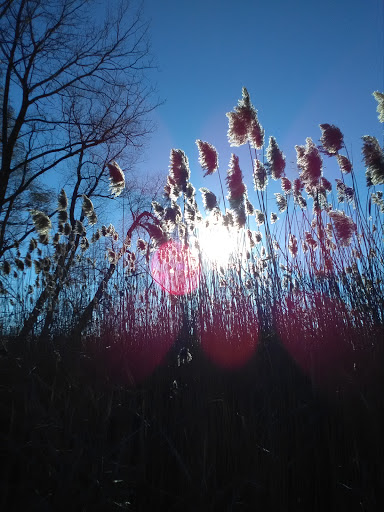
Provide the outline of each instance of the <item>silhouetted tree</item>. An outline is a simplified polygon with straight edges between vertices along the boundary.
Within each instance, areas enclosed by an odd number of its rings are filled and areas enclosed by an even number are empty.
[[[80,155],[91,155],[93,162],[98,161],[105,166],[105,155],[115,159],[128,149],[141,147],[144,137],[151,129],[146,116],[156,105],[150,101],[152,90],[145,78],[145,70],[151,66],[147,34],[148,25],[143,19],[141,10],[127,0],[117,0],[109,4],[108,12],[95,2],[83,0],[14,0],[0,3],[0,58],[3,71],[0,75],[2,95],[0,152],[1,156],[0,191],[0,255],[16,246],[29,232],[9,231],[11,214],[17,204],[27,209],[30,201],[25,199],[48,171],[61,172],[70,161]]]

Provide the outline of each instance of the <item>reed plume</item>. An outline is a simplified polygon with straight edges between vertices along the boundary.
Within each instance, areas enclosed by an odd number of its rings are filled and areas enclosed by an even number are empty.
[[[188,159],[186,155],[183,150],[177,149],[172,149],[170,155],[169,176],[171,179],[170,183],[173,187],[175,184],[178,190],[185,192],[190,176],[190,172]]]
[[[62,189],[58,197],[58,208],[59,212],[64,211],[66,211],[68,206],[68,201],[66,193],[64,189]]]
[[[357,227],[353,220],[345,214],[345,212],[338,210],[332,210],[328,212],[329,217],[332,219],[333,223],[334,230],[336,234],[337,240],[341,246],[346,247],[350,245],[353,234],[356,232]]]
[[[211,144],[202,141],[198,139],[196,142],[199,152],[199,162],[201,166],[206,172],[203,177],[212,174],[218,169],[218,155],[216,149]]]
[[[216,208],[218,207],[217,199],[215,194],[206,188],[204,187],[203,187],[199,189],[202,194],[203,205],[206,211],[211,211]]]
[[[297,165],[301,171],[300,178],[304,185],[311,187],[316,186],[322,174],[322,160],[319,153],[319,150],[313,142],[311,138],[306,138],[306,146],[295,146],[297,154]]]
[[[97,220],[97,216],[94,210],[93,204],[91,200],[84,194],[82,195],[83,199],[82,210],[85,216],[87,217],[89,225],[93,225],[96,224]]]
[[[277,180],[283,176],[285,168],[286,163],[285,162],[285,157],[281,151],[278,146],[275,138],[271,136],[269,139],[269,144],[267,150],[267,158],[268,164],[272,179]]]
[[[40,211],[36,210],[30,210],[30,212],[35,229],[39,235],[48,235],[50,230],[52,227],[51,221],[49,217],[44,213]]]
[[[243,182],[243,175],[241,170],[239,166],[239,158],[234,154],[232,154],[231,157],[229,168],[227,172],[227,177],[226,179],[228,187],[228,198],[231,208],[235,210],[240,207],[241,204],[244,203],[244,196],[246,192],[246,187]]]
[[[246,88],[243,86],[242,93],[242,99],[238,101],[238,105],[234,109],[234,111],[226,114],[229,120],[228,139],[231,146],[240,146],[244,144],[248,141],[254,148],[259,149],[264,145],[264,131],[258,120],[257,111],[251,103],[249,94]]]
[[[365,164],[367,168],[366,171],[366,175],[369,180],[373,185],[377,185],[384,184],[384,155],[378,141],[375,137],[366,135],[362,137],[363,141],[363,146],[362,151]]]
[[[259,160],[255,160],[253,175],[255,190],[257,190],[261,191],[265,190],[268,182],[267,173],[265,167]]]
[[[333,155],[338,153],[338,151],[342,148],[344,144],[343,139],[343,135],[340,129],[334,125],[324,124],[319,124],[320,128],[322,132],[322,135],[320,140],[325,150],[329,155]]]
[[[374,97],[377,102],[378,102],[377,109],[378,116],[379,122],[384,123],[384,94],[379,92],[380,91],[375,91],[373,94]]]

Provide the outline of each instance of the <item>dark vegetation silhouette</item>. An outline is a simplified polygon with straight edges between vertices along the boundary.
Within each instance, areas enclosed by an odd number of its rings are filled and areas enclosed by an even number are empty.
[[[186,154],[173,148],[163,197],[137,188],[117,163],[125,159],[124,147],[140,142],[147,129],[145,118],[151,108],[137,88],[142,84],[121,70],[136,71],[148,47],[134,61],[117,46],[122,42],[140,46],[145,29],[139,14],[120,30],[115,23],[131,10],[119,11],[114,23],[105,25],[100,38],[84,30],[80,13],[88,5],[73,1],[59,3],[19,1],[2,3],[4,26],[2,49],[9,65],[3,81],[2,189],[1,330],[1,441],[2,445],[1,504],[3,510],[253,510],[259,506],[269,510],[338,511],[380,511],[384,494],[382,396],[384,288],[383,273],[384,154],[376,138],[363,136],[363,152],[367,181],[367,201],[357,190],[354,169],[338,127],[323,123],[319,145],[308,138],[304,146],[296,146],[298,178],[290,182],[285,173],[285,157],[272,136],[266,145],[264,131],[245,87],[239,104],[228,115],[228,140],[233,147],[248,144],[254,191],[247,191],[239,157],[233,153],[226,176],[226,198],[216,150],[210,143],[198,140],[199,160],[208,181],[218,177],[222,199],[205,187],[201,189],[205,213],[199,211]],[[49,212],[42,201],[25,213],[25,232],[20,217],[12,217],[15,203],[40,176],[66,160],[74,174]],[[105,202],[122,200],[122,227],[100,225],[97,216]],[[203,238],[205,232],[235,241],[226,260],[210,255]],[[10,110],[10,86],[16,81],[29,98],[19,112]],[[338,168],[341,176],[332,184],[324,174],[325,162]],[[281,182],[281,192],[275,193],[276,207],[270,210],[270,180]],[[30,59],[58,55],[44,69]],[[62,55],[58,49],[70,31],[75,35]],[[384,95],[377,93],[379,120],[383,121]],[[116,48],[117,62],[111,72],[112,55]],[[61,135],[53,138],[50,122]],[[58,103],[45,102],[51,92]],[[126,99],[133,92],[138,104]],[[70,84],[69,76],[82,77]]]

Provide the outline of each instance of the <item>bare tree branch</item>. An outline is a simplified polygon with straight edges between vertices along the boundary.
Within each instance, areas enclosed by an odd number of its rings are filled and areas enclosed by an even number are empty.
[[[140,148],[145,137],[152,129],[147,117],[159,102],[150,102],[153,91],[146,83],[144,72],[151,67],[147,30],[149,25],[143,19],[141,10],[128,0],[117,0],[112,3],[108,16],[103,19],[100,6],[93,5],[93,0],[14,0],[0,3],[0,59],[5,65],[5,74],[0,74],[1,162],[0,187],[0,218],[3,232],[9,221],[9,207],[48,171],[58,169],[81,153],[98,148],[108,153],[107,146],[115,146],[114,154]],[[23,174],[19,181],[11,178],[22,170]]]

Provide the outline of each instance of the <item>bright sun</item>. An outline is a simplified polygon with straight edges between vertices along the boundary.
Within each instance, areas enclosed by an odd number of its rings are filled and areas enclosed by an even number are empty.
[[[237,231],[218,224],[211,224],[207,227],[203,226],[199,227],[199,234],[198,238],[200,247],[203,257],[207,258],[210,262],[215,263],[220,266],[227,266],[232,254],[236,251],[237,245]]]

